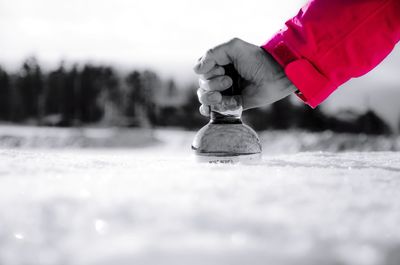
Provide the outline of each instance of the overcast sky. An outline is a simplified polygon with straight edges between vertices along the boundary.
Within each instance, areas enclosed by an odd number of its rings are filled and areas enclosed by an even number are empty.
[[[239,37],[249,42],[260,45],[282,26],[287,19],[296,14],[298,10],[306,1],[302,0],[204,0],[200,1],[180,0],[108,0],[0,0],[0,65],[13,68],[18,67],[22,60],[30,55],[36,55],[40,62],[52,67],[62,59],[68,61],[84,61],[88,60],[109,63],[127,68],[136,67],[147,67],[157,70],[165,76],[173,75],[180,80],[186,81],[194,78],[191,68],[196,59],[209,47],[234,37]],[[339,90],[323,106],[333,111],[351,106],[360,111],[368,107],[376,108],[384,117],[390,117],[392,123],[400,119],[400,105],[397,100],[400,96],[400,52],[398,46],[394,53],[378,68],[363,78],[351,82]]]
[[[146,65],[157,68],[163,72],[177,74],[183,70],[187,73],[191,71],[190,67],[201,54],[209,47],[236,36],[257,44],[262,44],[272,34],[281,27],[285,20],[295,14],[304,1],[295,0],[267,1],[253,0],[239,1],[225,0],[221,1],[215,0],[190,1],[186,0],[144,0],[140,1],[132,0],[32,0],[0,0],[0,60],[4,63],[14,65],[29,54],[35,54],[42,62],[55,63],[61,59],[72,60],[96,60],[122,64],[127,66],[138,65]]]

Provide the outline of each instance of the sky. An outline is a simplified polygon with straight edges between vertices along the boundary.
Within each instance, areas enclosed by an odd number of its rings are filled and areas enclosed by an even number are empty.
[[[155,68],[164,73],[178,76],[183,71],[184,75],[192,74],[191,67],[194,63],[208,48],[234,37],[239,37],[255,44],[261,44],[280,28],[285,20],[295,14],[304,1],[262,1],[248,0],[244,1],[212,0],[193,1],[181,0],[170,0],[166,1],[156,0],[115,0],[111,1],[101,0],[34,0],[0,0],[0,62],[15,66],[28,55],[36,55],[40,61],[53,64],[61,60],[89,60],[107,62],[128,66],[147,66]]]
[[[0,65],[13,69],[17,68],[25,57],[34,55],[44,64],[54,68],[62,59],[68,62],[85,61],[108,63],[127,69],[135,67],[156,69],[164,77],[172,76],[182,82],[192,81],[195,77],[192,71],[193,63],[209,48],[234,37],[238,37],[255,44],[260,45],[282,26],[285,21],[296,14],[299,9],[306,1],[302,0],[238,0],[204,0],[200,1],[172,0],[165,1],[157,0],[85,0],[34,0],[0,0]],[[364,77],[353,80],[335,92],[322,106],[333,113],[348,107],[364,112],[368,107],[374,109],[382,116],[390,120],[393,127],[397,127],[400,119],[400,105],[396,102],[400,95],[400,50],[398,46],[393,53],[385,60],[383,64]]]

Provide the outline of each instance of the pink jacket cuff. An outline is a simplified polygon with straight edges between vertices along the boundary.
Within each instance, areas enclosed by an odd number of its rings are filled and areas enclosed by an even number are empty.
[[[313,108],[319,105],[319,103],[325,100],[330,94],[325,92],[336,89],[336,86],[330,82],[328,78],[327,78],[314,67],[311,62],[297,54],[290,48],[287,45],[283,40],[282,36],[279,32],[268,42],[262,46],[283,68],[288,78],[298,90],[297,96],[303,100],[307,104]]]
[[[352,1],[346,0],[311,0],[301,9],[297,15],[285,23],[285,27],[262,46],[283,67],[286,74],[299,91],[298,95],[309,105],[314,108],[328,97],[338,87],[352,78],[363,75],[375,67],[389,54],[400,39],[400,0],[371,0],[367,1],[357,0]]]

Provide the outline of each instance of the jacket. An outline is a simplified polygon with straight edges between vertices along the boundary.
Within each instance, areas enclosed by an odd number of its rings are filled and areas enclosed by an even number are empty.
[[[324,100],[336,89],[351,78],[363,75],[375,67],[389,54],[400,39],[400,0],[312,0],[301,9],[297,15],[286,22],[284,27],[262,46],[283,68],[288,78],[298,89],[298,96],[306,103],[314,108]]]

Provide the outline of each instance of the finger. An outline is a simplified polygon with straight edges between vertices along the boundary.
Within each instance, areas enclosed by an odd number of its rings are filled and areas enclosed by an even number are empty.
[[[208,72],[216,65],[226,65],[232,63],[233,53],[233,46],[240,40],[236,39],[230,41],[217,46],[207,51],[205,55],[198,61],[194,67],[195,73],[200,74],[204,74]]]
[[[217,76],[221,76],[225,74],[225,71],[223,67],[219,66],[213,66],[215,67],[208,72],[204,74],[200,75],[200,78],[204,80],[210,79],[215,77]]]
[[[222,91],[227,89],[232,86],[232,79],[228,76],[220,76],[212,79],[207,80],[199,79],[199,84],[200,88],[206,91]]]
[[[199,100],[202,104],[209,105],[213,105],[217,104],[221,101],[222,97],[222,95],[218,92],[210,92],[200,89],[198,89],[197,94]]]
[[[193,69],[196,74],[203,74],[210,71],[216,64],[216,62],[211,56],[209,51],[207,51],[207,52],[196,64]]]
[[[201,105],[199,109],[199,110],[201,114],[202,115],[208,117],[210,114],[210,106],[206,105]]]

